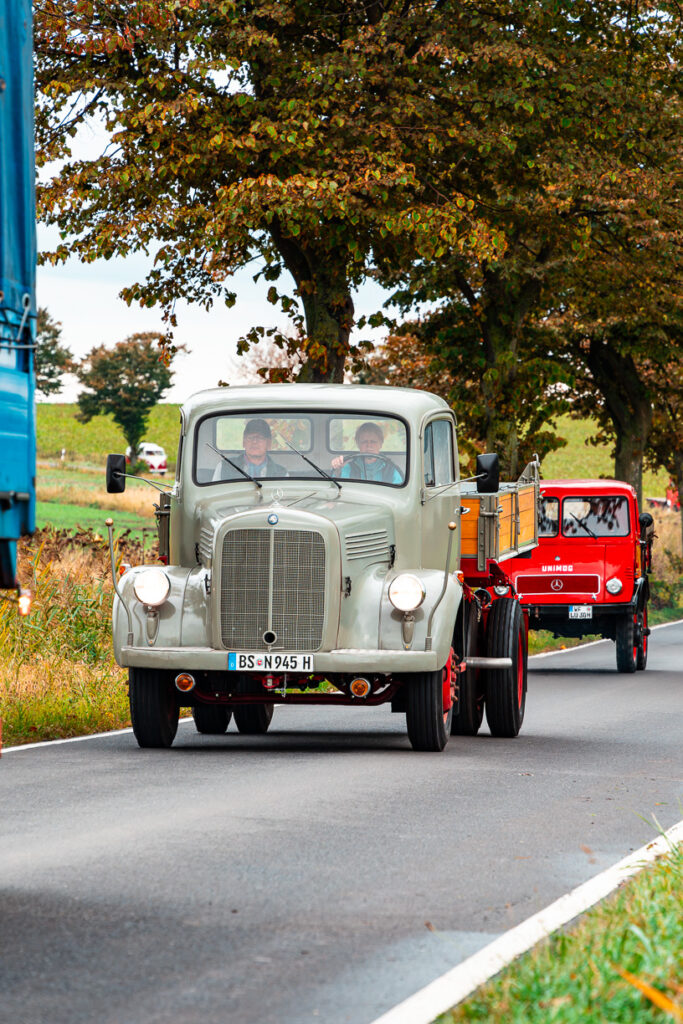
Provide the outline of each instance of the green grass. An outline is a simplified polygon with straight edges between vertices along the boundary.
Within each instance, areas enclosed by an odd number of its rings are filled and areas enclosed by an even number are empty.
[[[87,424],[80,424],[75,417],[77,404],[42,403],[37,405],[37,447],[39,459],[59,459],[62,448],[66,449],[66,462],[79,461],[104,468],[106,455],[111,452],[123,452],[126,446],[122,433],[109,416],[98,416]],[[179,404],[158,404],[152,411],[144,439],[160,445],[165,449],[169,458],[169,468],[174,469],[179,435]]]
[[[683,846],[679,845],[669,854],[643,870],[609,898],[587,912],[575,927],[558,933],[523,956],[459,1006],[437,1019],[442,1024],[482,1021],[492,1024],[657,1024],[682,1018],[683,1008],[681,977],[683,966],[683,915],[680,910],[683,887]],[[678,1007],[679,1016],[656,1008],[657,993]],[[651,987],[650,994],[644,994],[636,983]],[[618,968],[632,975],[631,981],[619,973]]]
[[[52,502],[38,502],[36,508],[37,527],[51,526],[59,530],[64,529],[72,531],[92,529],[104,535],[106,529],[104,523],[109,514],[107,510],[77,505]],[[128,530],[141,538],[143,527],[156,534],[153,522],[140,516],[113,510],[111,514],[117,531]]]
[[[548,455],[541,466],[544,479],[587,478],[614,477],[614,461],[608,445],[596,447],[587,443],[588,439],[597,429],[597,425],[588,419],[578,420],[566,415],[559,418],[557,422],[557,433],[568,442],[566,446]],[[664,496],[669,477],[663,470],[656,473],[648,470],[643,474],[643,496]]]

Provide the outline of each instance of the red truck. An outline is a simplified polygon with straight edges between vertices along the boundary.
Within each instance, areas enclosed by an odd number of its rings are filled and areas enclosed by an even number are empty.
[[[648,574],[651,568],[651,552],[655,523],[649,512],[639,514],[636,492],[630,485],[616,480],[571,479],[542,481],[540,487],[538,547],[506,563],[506,571],[529,615],[529,628],[550,630],[556,637],[580,637],[597,634],[616,641],[617,671],[632,672],[646,667],[649,635],[647,606],[649,595]]]

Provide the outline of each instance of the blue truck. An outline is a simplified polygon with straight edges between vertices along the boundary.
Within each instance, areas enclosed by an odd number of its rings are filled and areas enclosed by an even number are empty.
[[[34,357],[36,329],[36,292],[35,172],[31,3],[27,0],[3,0],[0,4],[0,590],[17,589],[16,566],[17,540],[35,529],[35,456],[36,450]]]

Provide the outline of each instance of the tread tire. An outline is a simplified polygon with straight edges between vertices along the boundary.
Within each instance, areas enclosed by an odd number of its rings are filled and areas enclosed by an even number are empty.
[[[623,673],[635,673],[637,666],[637,648],[635,644],[635,625],[633,613],[628,612],[619,616],[616,623],[616,651],[617,671]]]
[[[443,669],[433,672],[413,673],[406,678],[407,696],[406,722],[409,739],[414,750],[418,751],[441,752],[445,747],[450,735],[453,707],[444,715],[443,708]]]
[[[274,704],[254,704],[252,705],[241,705],[234,708],[233,715],[238,730],[241,734],[252,735],[261,735],[267,732],[273,716]]]
[[[647,603],[645,603],[639,614],[641,636],[637,654],[637,670],[645,670],[647,665],[649,642],[649,638],[646,632],[648,628],[648,618]]]
[[[511,738],[518,736],[524,717],[527,687],[527,640],[523,613],[519,602],[513,598],[505,597],[493,601],[489,610],[486,631],[486,656],[491,657],[512,657],[512,668],[486,670],[486,718],[492,737]]]
[[[129,699],[132,729],[140,748],[170,748],[176,735],[179,717],[179,708],[173,681],[173,673],[153,669],[129,668]]]
[[[476,736],[483,721],[485,697],[484,686],[484,675],[481,670],[470,668],[460,675],[458,704],[453,713],[451,727],[451,735]],[[466,613],[465,658],[477,655],[479,648],[479,629],[478,604],[472,600]]]
[[[197,704],[192,707],[192,714],[197,731],[202,734],[213,735],[221,735],[226,732],[232,717],[232,709],[219,705]]]

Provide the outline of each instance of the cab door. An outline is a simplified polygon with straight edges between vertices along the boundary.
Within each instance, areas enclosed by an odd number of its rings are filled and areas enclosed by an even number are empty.
[[[424,425],[422,436],[422,550],[421,563],[424,568],[444,569],[449,537],[448,522],[454,520],[458,523],[451,550],[450,570],[454,570],[459,563],[460,539],[459,517],[454,512],[459,503],[456,463],[457,452],[454,417],[448,413],[429,419]]]

